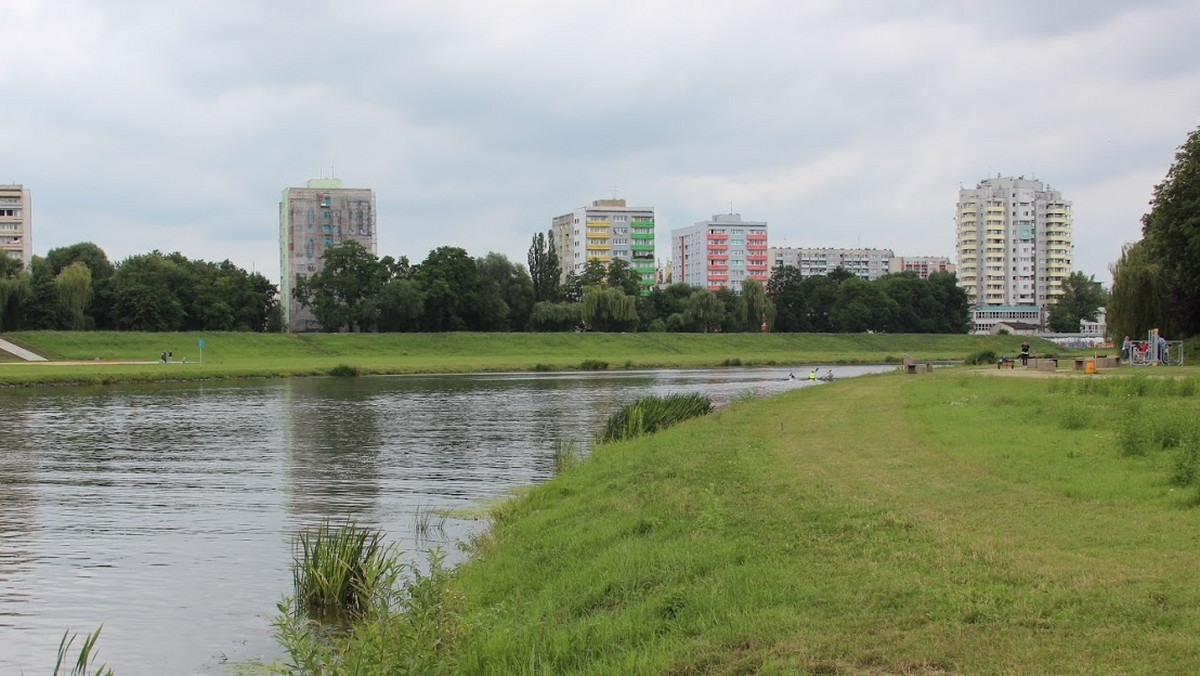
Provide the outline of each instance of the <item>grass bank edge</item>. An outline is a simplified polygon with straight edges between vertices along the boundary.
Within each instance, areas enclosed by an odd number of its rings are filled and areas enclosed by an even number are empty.
[[[345,367],[361,375],[383,375],[501,371],[547,371],[827,364],[899,363],[907,353],[919,361],[958,361],[983,350],[1014,354],[1021,339],[1014,336],[843,334],[544,334],[522,333],[496,334],[459,333],[437,334],[318,334],[51,332],[19,332],[0,337],[52,359],[86,362],[72,365],[8,363],[0,365],[0,385],[75,384],[280,377],[326,375],[334,368]],[[173,352],[174,364],[155,363],[163,352]],[[1049,342],[1034,349],[1045,352],[1056,348]],[[136,361],[140,364],[104,364],[109,361]],[[199,344],[202,337],[206,346],[201,356]]]
[[[997,379],[957,370],[920,379],[884,374],[739,404],[649,439],[598,447],[592,460],[498,508],[492,527],[454,578],[472,645],[462,656],[464,674],[490,668],[518,673],[893,673],[962,671],[966,673],[1083,673],[1097,669],[1141,673],[1187,673],[1198,646],[1200,586],[1187,569],[1200,541],[1189,499],[1167,489],[1161,463],[1117,452],[1107,409],[1092,411],[1081,428],[1066,411],[1126,405],[1124,397],[1087,391],[1084,380]],[[1040,413],[1013,460],[989,408]],[[1195,411],[1198,398],[1177,395],[1152,404]],[[1165,536],[1171,542],[1139,549],[1128,544]]]

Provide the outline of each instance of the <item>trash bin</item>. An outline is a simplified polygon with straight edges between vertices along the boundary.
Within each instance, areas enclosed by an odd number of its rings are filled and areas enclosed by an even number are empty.
[[[1088,360],[1085,365],[1085,373],[1090,374],[1094,374],[1096,371],[1096,365],[1094,360]]]

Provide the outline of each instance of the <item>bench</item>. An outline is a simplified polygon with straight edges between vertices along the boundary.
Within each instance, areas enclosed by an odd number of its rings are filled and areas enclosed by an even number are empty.
[[[927,373],[932,371],[932,364],[928,363],[922,364],[917,364],[909,354],[905,354],[903,360],[903,369],[906,374],[912,374]]]

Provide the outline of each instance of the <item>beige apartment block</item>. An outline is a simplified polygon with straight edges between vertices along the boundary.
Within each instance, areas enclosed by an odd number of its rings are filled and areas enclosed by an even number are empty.
[[[21,261],[24,267],[28,268],[32,255],[32,208],[29,190],[19,184],[0,185],[0,254]]]
[[[343,188],[340,179],[310,179],[304,188],[285,188],[279,205],[280,235],[281,306],[283,311],[283,326],[287,332],[319,331],[320,326],[310,309],[302,307],[292,294],[297,282],[307,279],[321,270],[325,249],[350,241],[356,241],[373,254],[377,254],[376,210],[375,196],[371,189]]]

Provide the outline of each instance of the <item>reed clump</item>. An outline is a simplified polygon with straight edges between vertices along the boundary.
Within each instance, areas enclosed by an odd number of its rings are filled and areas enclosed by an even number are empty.
[[[57,659],[52,674],[58,676],[65,674],[72,676],[113,676],[115,672],[105,664],[95,665],[96,657],[96,643],[103,627],[103,624],[93,632],[87,634],[81,644],[77,658],[69,672],[63,670],[75,640],[79,637],[69,631],[65,632],[60,642],[57,653]]]
[[[653,396],[642,397],[624,407],[610,416],[601,435],[601,441],[605,443],[636,438],[671,426],[688,419],[705,415],[712,411],[713,403],[706,395],[694,394],[676,394],[663,397]]]
[[[326,521],[313,528],[300,531],[293,540],[293,566],[294,602],[296,612],[322,623],[341,624],[362,617],[381,594],[392,587],[402,571],[393,545],[384,545],[382,533],[352,523],[334,524]]]

